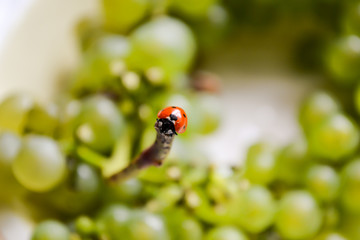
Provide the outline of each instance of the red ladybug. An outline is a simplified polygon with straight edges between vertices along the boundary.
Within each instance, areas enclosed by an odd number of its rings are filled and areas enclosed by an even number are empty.
[[[167,119],[171,121],[174,125],[176,133],[180,133],[178,134],[185,132],[185,131],[187,127],[187,116],[185,112],[182,108],[173,106],[169,106],[171,107],[167,107],[160,111],[159,111],[158,115],[157,115],[159,119]]]

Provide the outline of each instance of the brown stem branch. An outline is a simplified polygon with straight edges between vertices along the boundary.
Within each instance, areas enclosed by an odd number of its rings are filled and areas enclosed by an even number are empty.
[[[129,178],[133,176],[137,173],[142,169],[151,166],[160,166],[170,151],[174,137],[177,134],[173,131],[166,129],[166,131],[162,128],[163,124],[161,119],[156,121],[155,125],[155,129],[157,133],[156,139],[153,145],[147,149],[142,152],[131,164],[121,171],[109,177],[110,181],[114,182],[124,180]]]

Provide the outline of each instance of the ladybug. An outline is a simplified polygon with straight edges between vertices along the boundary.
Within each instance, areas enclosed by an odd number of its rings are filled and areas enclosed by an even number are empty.
[[[159,111],[158,116],[157,114],[158,119],[166,119],[170,121],[173,125],[174,131],[175,129],[175,134],[180,133],[178,134],[184,133],[187,127],[187,123],[188,121],[187,116],[185,112],[182,108],[174,106],[169,106]]]

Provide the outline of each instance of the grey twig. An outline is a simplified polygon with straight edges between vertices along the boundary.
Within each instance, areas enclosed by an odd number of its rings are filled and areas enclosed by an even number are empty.
[[[155,129],[157,133],[156,139],[153,145],[147,149],[142,152],[131,164],[121,171],[113,175],[108,179],[113,182],[127,179],[135,175],[142,169],[151,166],[160,166],[170,151],[174,137],[176,134],[173,123],[167,119],[158,119],[155,124]]]

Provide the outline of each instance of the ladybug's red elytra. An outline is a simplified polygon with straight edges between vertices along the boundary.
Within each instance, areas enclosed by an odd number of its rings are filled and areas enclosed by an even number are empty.
[[[185,131],[187,127],[187,123],[188,121],[187,116],[185,112],[182,108],[174,106],[170,106],[165,108],[160,111],[159,112],[157,116],[160,119],[167,119],[174,123],[175,131],[179,134],[185,132]]]

